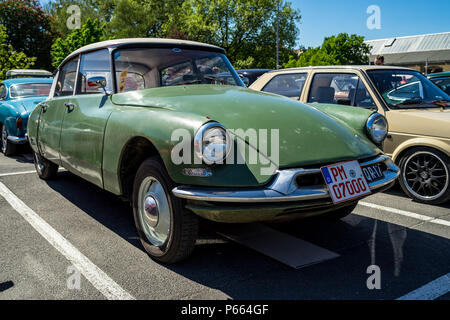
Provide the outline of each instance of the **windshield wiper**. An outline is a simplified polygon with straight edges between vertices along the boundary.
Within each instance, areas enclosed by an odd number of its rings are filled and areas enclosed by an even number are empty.
[[[220,82],[222,84],[226,84],[229,83],[225,80],[223,80],[215,76],[207,75],[203,75],[203,78],[209,80]]]

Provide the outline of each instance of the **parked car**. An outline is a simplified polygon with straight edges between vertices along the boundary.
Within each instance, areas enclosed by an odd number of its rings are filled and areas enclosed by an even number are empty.
[[[406,68],[383,66],[327,66],[321,67],[295,68],[269,72],[260,77],[250,88],[260,91],[276,93],[314,106],[322,110],[338,105],[355,106],[376,111],[386,116],[389,124],[389,134],[383,145],[384,151],[400,166],[401,172],[399,183],[407,195],[417,201],[430,204],[439,204],[450,200],[450,97],[417,71]],[[432,76],[432,80],[442,79],[441,85],[446,85],[442,76]],[[349,107],[340,107],[341,110]]]
[[[322,214],[337,218],[349,214],[361,198],[391,187],[398,175],[398,167],[378,148],[387,134],[386,121],[382,115],[369,110],[316,109],[275,95],[256,92],[245,87],[220,47],[195,42],[163,39],[126,39],[102,42],[86,46],[70,54],[58,68],[48,100],[40,104],[31,115],[28,128],[28,137],[33,150],[36,169],[40,178],[49,179],[56,175],[59,166],[131,202],[136,226],[141,242],[150,256],[165,263],[172,263],[187,257],[193,250],[197,234],[199,217],[219,222],[238,223],[293,219]],[[246,135],[252,130],[263,136],[259,143]],[[331,187],[338,179],[334,174],[342,175],[341,186]],[[187,141],[183,148],[179,149],[181,141]],[[269,138],[262,133],[272,131]]]
[[[45,70],[35,69],[15,69],[7,71],[6,75],[6,79],[25,78],[52,78],[54,75],[50,72]]]
[[[29,115],[38,103],[46,99],[49,93],[52,82],[52,79],[38,78],[23,78],[19,79],[4,80],[0,84],[0,130],[1,151],[7,156],[13,155],[16,151],[18,144],[22,144],[27,142],[26,133],[28,119]]]
[[[271,69],[244,69],[240,70],[237,70],[237,72],[241,78],[247,78],[248,80],[249,81],[245,81],[245,85],[248,86],[249,86],[255,81],[263,74],[269,71],[271,71]]]
[[[449,95],[450,95],[450,72],[443,72],[439,73],[429,74],[428,77],[431,81]]]

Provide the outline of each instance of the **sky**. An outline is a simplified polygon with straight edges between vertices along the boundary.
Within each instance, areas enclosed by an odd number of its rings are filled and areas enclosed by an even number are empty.
[[[302,19],[298,26],[300,31],[297,42],[297,46],[312,47],[319,46],[323,41],[324,37],[334,35],[343,32],[365,36],[366,40],[380,39],[403,36],[445,32],[450,32],[450,0],[444,0],[330,0],[290,0],[294,8],[301,11]],[[377,5],[380,10],[380,29],[368,29],[366,20],[372,15],[367,13],[367,8],[372,5]],[[42,5],[49,1],[41,0]]]
[[[365,36],[366,40],[380,39],[403,36],[433,33],[450,32],[450,0],[356,0],[352,1],[322,0],[291,0],[292,6],[301,11],[302,18],[299,25],[300,33],[297,43],[306,47],[320,46],[324,37],[337,34],[343,32]],[[367,29],[367,19],[371,16],[367,12],[367,8],[372,5],[377,5],[380,9],[380,29]]]

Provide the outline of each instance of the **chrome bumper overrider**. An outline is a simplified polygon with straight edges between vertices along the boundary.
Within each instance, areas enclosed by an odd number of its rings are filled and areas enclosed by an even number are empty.
[[[12,136],[8,136],[7,139],[13,143],[16,144],[23,144],[28,142],[27,137],[20,137]]]
[[[312,200],[319,199],[330,198],[329,192],[326,185],[319,185],[304,187],[298,187],[296,183],[296,178],[302,175],[320,173],[320,168],[312,169],[287,169],[278,171],[272,183],[266,187],[262,188],[250,188],[246,189],[181,186],[176,187],[172,191],[175,196],[181,198],[194,200],[218,202],[248,202],[252,203],[290,201]],[[370,189],[373,191],[386,186],[394,182],[399,174],[399,169],[392,161],[389,157],[383,155],[371,160],[359,163],[362,167],[377,163],[384,162],[387,168],[384,172],[384,179],[369,183]]]

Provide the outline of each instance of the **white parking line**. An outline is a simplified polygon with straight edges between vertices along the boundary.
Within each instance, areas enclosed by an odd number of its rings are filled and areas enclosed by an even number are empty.
[[[104,295],[107,299],[122,300],[134,300],[135,298],[122,288],[112,279],[85,256],[58,232],[45,221],[41,217],[25,204],[2,183],[0,181],[0,195],[38,232],[57,250],[77,268],[92,285]]]
[[[14,172],[8,173],[4,173],[0,174],[0,177],[10,176],[17,175],[25,174],[36,173],[36,171],[35,170],[29,171]]]
[[[450,227],[450,221],[448,221],[415,213],[394,208],[388,207],[366,202],[358,202],[359,205],[371,208],[385,211],[409,217],[423,221],[431,223],[438,224]]]
[[[444,275],[405,295],[396,300],[433,300],[450,292],[450,272],[449,274]]]

